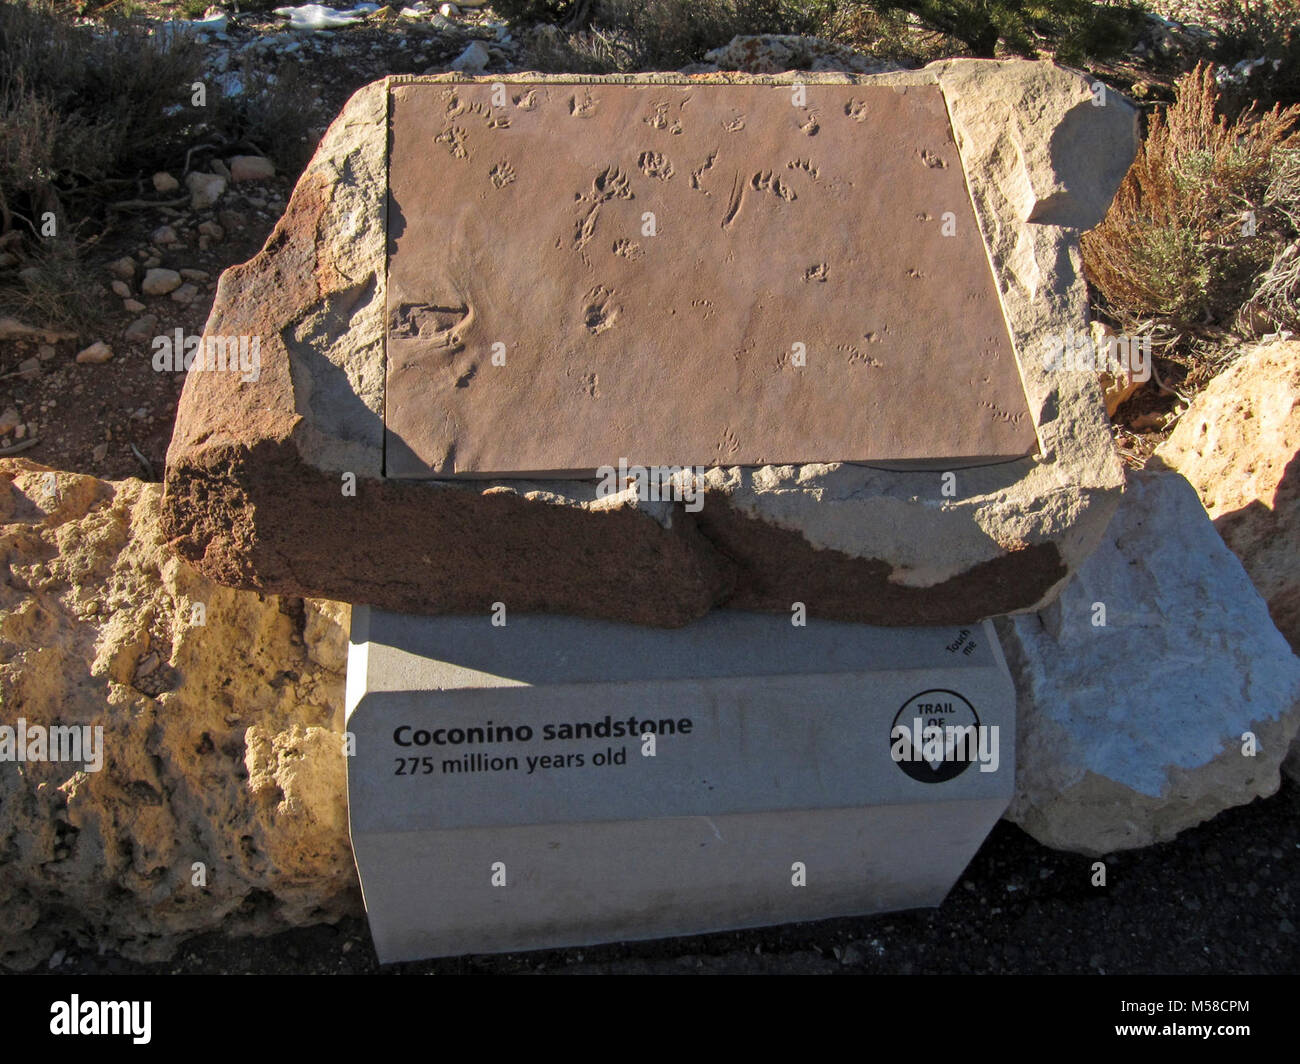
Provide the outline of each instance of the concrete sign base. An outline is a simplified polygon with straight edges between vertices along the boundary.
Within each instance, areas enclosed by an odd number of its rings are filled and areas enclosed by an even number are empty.
[[[740,612],[716,612],[683,629],[663,630],[559,616],[520,616],[494,627],[489,617],[415,617],[356,607],[348,667],[348,730],[356,742],[348,773],[351,838],[380,962],[672,936],[939,904],[1011,799],[1014,780],[1014,691],[990,623],[963,629],[886,628]]]

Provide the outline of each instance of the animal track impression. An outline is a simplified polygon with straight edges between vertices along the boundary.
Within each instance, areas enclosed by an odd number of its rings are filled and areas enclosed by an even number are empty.
[[[690,183],[690,188],[701,191],[708,195],[708,191],[702,187],[701,180],[704,174],[713,168],[716,159],[719,152],[715,151],[708,156],[705,162],[691,172]]]
[[[418,339],[427,341],[437,348],[460,349],[462,333],[472,320],[473,313],[467,304],[451,305],[440,305],[424,303],[402,303],[390,314],[389,333],[391,337],[401,339]]]
[[[643,118],[642,122],[658,130],[663,130],[673,135],[679,135],[684,131],[680,121],[670,119],[668,113],[670,106],[666,103],[655,104],[655,109],[653,113]]]
[[[585,327],[591,334],[596,335],[612,327],[619,315],[621,308],[613,302],[613,291],[602,285],[597,285],[586,294],[582,314]]]
[[[501,189],[516,180],[515,171],[508,161],[503,161],[496,164],[489,173],[490,180],[497,189]]]
[[[665,155],[656,151],[646,151],[641,153],[638,162],[639,169],[647,176],[666,181],[674,175],[674,168]]]
[[[452,125],[446,128],[434,139],[436,143],[446,144],[449,152],[454,158],[463,159],[468,158],[468,151],[465,145],[466,137],[466,130],[461,127]]]
[[[856,346],[847,344],[838,344],[836,350],[848,355],[848,364],[855,366],[865,366],[871,368],[881,368],[882,363],[873,357],[865,354]]]
[[[584,93],[583,97],[580,101],[577,94],[570,98],[569,105],[569,112],[571,116],[581,118],[588,118],[594,113],[599,101],[592,97],[589,91]]]
[[[578,203],[587,205],[586,209],[576,222],[573,249],[583,251],[594,235],[601,205],[613,199],[633,199],[634,195],[628,177],[618,167],[608,166],[594,179],[590,191],[575,197]]]
[[[739,212],[743,202],[745,187],[737,173],[734,179],[728,206],[721,225],[724,229],[729,228]]]
[[[769,191],[787,202],[791,202],[797,199],[797,194],[770,171],[763,171],[752,175],[750,186],[757,191]]]

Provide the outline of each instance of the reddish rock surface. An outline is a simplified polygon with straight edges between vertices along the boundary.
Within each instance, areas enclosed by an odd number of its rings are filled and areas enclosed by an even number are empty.
[[[775,85],[414,85],[395,87],[391,113],[385,474],[391,476],[586,474],[604,465],[713,466],[897,460],[944,463],[1024,456],[1038,443],[939,86]]]

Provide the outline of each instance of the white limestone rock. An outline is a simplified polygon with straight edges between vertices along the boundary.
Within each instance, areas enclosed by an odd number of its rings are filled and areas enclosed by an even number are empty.
[[[1300,725],[1300,666],[1236,557],[1225,546],[1186,479],[1171,473],[1141,473],[1131,476],[1122,503],[1098,548],[1050,608],[998,621],[1003,647],[1018,685],[1017,794],[1006,816],[1047,846],[1095,855],[1162,842],[1230,807],[1273,793],[1280,786],[1279,768]],[[1243,734],[1255,735],[1255,756],[1243,756]],[[1093,624],[1103,607],[1105,625]]]

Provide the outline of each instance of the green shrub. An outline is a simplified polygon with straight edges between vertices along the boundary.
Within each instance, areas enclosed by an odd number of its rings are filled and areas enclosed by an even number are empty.
[[[1300,103],[1300,0],[1210,0],[1209,14],[1222,28],[1219,43],[1214,53],[1217,62],[1230,66],[1240,61],[1263,58],[1269,61],[1241,84],[1228,83],[1225,87],[1225,108],[1231,112],[1242,110],[1257,99],[1263,107],[1278,104],[1285,106]]]
[[[96,33],[56,17],[48,6],[21,2],[0,5],[0,200],[10,212],[61,201],[92,184],[146,171],[175,152],[185,142],[195,118],[186,105],[188,85],[199,77],[200,55],[192,41],[154,38],[126,23],[113,24],[111,33]]]
[[[560,37],[542,37],[531,60],[544,69],[561,69],[566,62],[580,72],[669,69],[700,60],[706,51],[725,44],[738,35],[768,33],[813,33],[819,19],[813,6],[794,0],[589,0],[582,4],[561,0],[498,0],[493,6],[497,13],[516,22],[539,21],[566,23],[570,32]]]
[[[1084,266],[1089,281],[1102,298],[1102,309],[1131,332],[1151,321],[1173,334],[1213,333],[1242,326],[1243,307],[1253,298],[1253,312],[1266,316],[1277,311],[1285,285],[1285,260],[1276,283],[1261,293],[1260,285],[1283,248],[1300,237],[1300,180],[1294,159],[1300,150],[1300,108],[1248,111],[1231,123],[1218,112],[1219,96],[1210,65],[1202,64],[1179,80],[1174,104],[1152,118],[1148,134],[1104,221],[1083,237]]]
[[[1264,329],[1283,326],[1300,332],[1300,147],[1279,150],[1277,163],[1264,198],[1265,209],[1285,218],[1285,225],[1279,227],[1279,238],[1275,242],[1272,260],[1257,281],[1245,310],[1252,326],[1262,325]]]
[[[867,6],[881,13],[906,12],[933,30],[960,41],[973,56],[993,58],[1000,42],[1013,52],[1033,56],[1040,41],[1048,42],[1064,61],[1112,55],[1132,42],[1141,23],[1141,8],[1135,3],[1102,4],[1089,0],[839,0],[834,6],[839,9]]]

